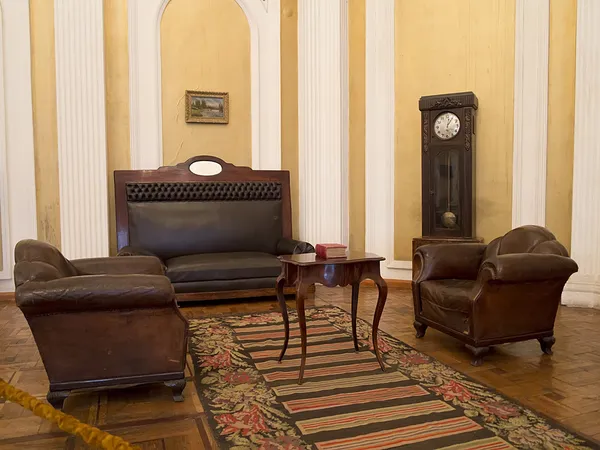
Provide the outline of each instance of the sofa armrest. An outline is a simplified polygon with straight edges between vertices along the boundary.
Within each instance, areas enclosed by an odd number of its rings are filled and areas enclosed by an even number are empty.
[[[68,277],[44,282],[27,282],[17,288],[15,294],[17,306],[27,315],[33,315],[72,312],[84,312],[106,310],[136,309],[165,307],[174,304],[175,299],[172,286],[168,278],[161,275],[91,275],[85,276]]]
[[[464,279],[475,280],[487,245],[475,243],[450,243],[448,244],[434,244],[421,246],[416,251],[413,258],[413,280],[418,283],[423,281],[437,279]]]
[[[117,256],[150,256],[158,258],[162,263],[162,258],[152,252],[137,247],[131,246],[125,246],[118,251]]]
[[[479,278],[483,280],[491,280],[516,283],[521,282],[532,282],[550,280],[566,280],[574,273],[578,271],[578,267],[575,261],[568,257],[553,254],[531,253],[524,253],[522,254],[510,254],[500,255],[489,258],[484,261],[479,272]]]
[[[135,274],[164,275],[164,267],[161,261],[157,257],[147,256],[132,256],[127,258],[116,257],[94,258],[71,260],[72,265],[76,268],[80,275],[121,274]]]
[[[290,238],[282,238],[278,241],[276,249],[277,255],[285,255],[294,254],[311,253],[316,252],[314,248],[310,243],[292,239]]]

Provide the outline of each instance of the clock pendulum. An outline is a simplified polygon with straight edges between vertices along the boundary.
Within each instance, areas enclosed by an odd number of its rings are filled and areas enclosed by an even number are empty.
[[[455,227],[457,222],[457,218],[455,214],[451,210],[451,166],[450,153],[447,153],[447,210],[443,213],[442,218],[442,224],[447,228],[451,229]]]

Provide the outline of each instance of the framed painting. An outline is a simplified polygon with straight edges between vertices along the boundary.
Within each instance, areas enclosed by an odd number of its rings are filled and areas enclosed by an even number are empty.
[[[197,91],[192,91],[186,90],[186,123],[218,123],[225,124],[229,123],[229,93],[219,92]]]

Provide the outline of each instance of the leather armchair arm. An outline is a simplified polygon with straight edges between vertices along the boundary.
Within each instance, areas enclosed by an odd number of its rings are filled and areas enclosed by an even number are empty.
[[[310,243],[292,239],[288,238],[282,238],[278,241],[276,249],[277,255],[285,255],[294,254],[311,253],[316,252],[314,248]]]
[[[162,307],[166,307],[174,303],[175,299],[172,286],[168,278],[164,276],[154,275],[92,275],[86,276],[69,277],[43,282],[28,282],[18,287],[15,293],[16,303],[23,313],[31,315],[71,312],[84,312],[106,310],[139,309]]]
[[[522,254],[508,254],[495,256],[484,261],[479,272],[479,278],[483,280],[494,280],[502,282],[532,282],[556,279],[561,279],[566,280],[574,273],[578,271],[578,267],[575,261],[568,257],[553,254],[531,253],[526,253]]]
[[[451,243],[447,244],[434,244],[421,246],[417,249],[413,258],[413,281],[418,282],[436,279],[466,279],[475,280],[487,245],[475,243]]]
[[[94,258],[71,260],[72,265],[76,268],[80,275],[121,274],[135,274],[164,275],[164,268],[162,263],[157,257],[147,256],[132,256],[127,258],[116,257]]]

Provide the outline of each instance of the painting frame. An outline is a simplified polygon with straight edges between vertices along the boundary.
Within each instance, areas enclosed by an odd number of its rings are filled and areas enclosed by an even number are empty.
[[[229,124],[229,92],[223,92],[201,91],[185,90],[185,97],[186,123],[200,123]],[[198,107],[198,100],[201,101],[205,99],[210,99],[211,103],[216,103],[218,108],[209,108],[210,115],[203,115],[202,108]],[[212,116],[215,111],[216,115]]]

